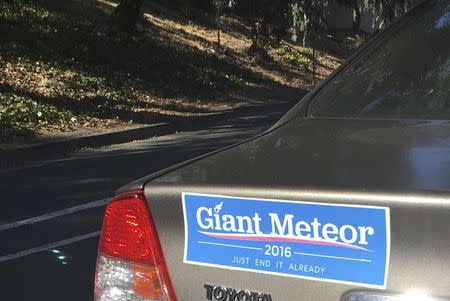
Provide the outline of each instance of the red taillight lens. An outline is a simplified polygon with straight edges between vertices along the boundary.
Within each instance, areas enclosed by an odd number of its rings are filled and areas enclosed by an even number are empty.
[[[170,280],[156,231],[143,191],[133,191],[119,196],[113,199],[106,208],[100,241],[96,275],[95,301],[162,300],[175,301],[175,295]]]
[[[140,194],[133,194],[114,199],[107,207],[105,213],[101,239],[99,247],[99,252],[105,255],[128,261],[153,264],[161,262],[161,259],[156,241],[158,239],[153,231],[153,227],[148,208],[144,197]]]

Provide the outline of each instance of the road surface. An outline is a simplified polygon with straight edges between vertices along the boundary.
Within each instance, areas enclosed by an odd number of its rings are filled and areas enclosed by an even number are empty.
[[[0,170],[0,186],[2,206],[0,213],[0,300],[46,300],[62,300],[69,301],[92,300],[96,252],[105,204],[119,187],[131,181],[183,161],[238,142],[262,132],[279,119],[289,107],[281,106],[279,111],[261,112],[257,115],[232,119],[221,125],[198,131],[181,133],[88,151],[83,151],[66,158],[35,163],[26,167],[8,170]]]

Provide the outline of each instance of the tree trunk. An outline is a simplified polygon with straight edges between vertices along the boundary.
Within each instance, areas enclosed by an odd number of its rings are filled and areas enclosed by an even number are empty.
[[[221,11],[220,4],[217,8],[216,22],[217,32],[217,43],[219,49],[221,47],[220,32],[220,15]]]
[[[116,20],[117,24],[123,29],[127,31],[133,31],[139,18],[140,14],[140,10],[143,4],[143,0],[120,0],[119,4],[114,11],[113,15]]]
[[[304,11],[303,13],[303,19],[304,25],[302,45],[303,47],[307,47],[309,36],[310,24],[309,26],[310,21],[309,17]]]
[[[313,49],[312,54],[312,83],[314,86],[316,79],[315,81],[316,65],[316,57],[315,48],[313,45],[312,51]]]
[[[307,47],[308,35],[308,31],[306,28],[303,33],[302,45],[303,47]]]
[[[361,13],[359,5],[359,0],[353,0],[353,21],[352,28],[354,33],[356,34],[360,32],[361,18]]]

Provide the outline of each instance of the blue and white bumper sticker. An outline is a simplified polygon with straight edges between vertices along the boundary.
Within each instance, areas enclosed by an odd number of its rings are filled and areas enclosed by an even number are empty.
[[[183,208],[185,227],[185,239],[184,262],[198,265],[308,279],[385,289],[389,264],[390,238],[389,208],[385,207],[292,201],[245,198],[189,193],[183,193]]]

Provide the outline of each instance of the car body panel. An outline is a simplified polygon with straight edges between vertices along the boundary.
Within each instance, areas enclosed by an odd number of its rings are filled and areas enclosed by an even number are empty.
[[[259,186],[295,188],[308,187],[317,187],[347,189],[366,189],[386,191],[424,190],[450,192],[450,155],[450,121],[408,121],[308,118],[297,118],[280,128],[260,137],[227,150],[222,151],[157,178],[152,183],[173,183],[179,185],[190,183],[209,185],[237,185],[245,187]]]
[[[420,17],[427,8],[437,4],[446,9],[444,1],[426,1],[363,47],[335,72],[302,100],[267,132],[244,142],[194,159],[140,179],[121,188],[119,192],[138,189],[144,189],[178,300],[207,300],[204,284],[270,294],[273,301],[302,300],[315,300],[322,301],[341,300],[350,293],[371,290],[363,286],[304,279],[217,267],[195,265],[184,262],[185,228],[182,200],[183,193],[207,194],[256,199],[254,198],[304,202],[388,207],[390,217],[390,254],[386,290],[376,290],[380,295],[418,290],[443,299],[450,298],[450,194],[450,121],[414,120],[312,118],[310,112],[317,95],[375,46],[391,36],[400,25]]]
[[[347,204],[385,206],[391,209],[391,251],[387,287],[387,291],[403,291],[411,289],[422,289],[436,296],[448,296],[450,289],[450,240],[448,232],[450,228],[450,121],[415,121],[355,120],[296,118],[283,126],[255,139],[195,161],[162,174],[141,180],[158,233],[174,287],[180,300],[205,300],[204,284],[211,284],[272,294],[272,300],[339,300],[347,291],[365,289],[357,286],[301,279],[194,265],[183,263],[184,239],[184,227],[182,205],[182,192],[217,194],[230,196]]]

